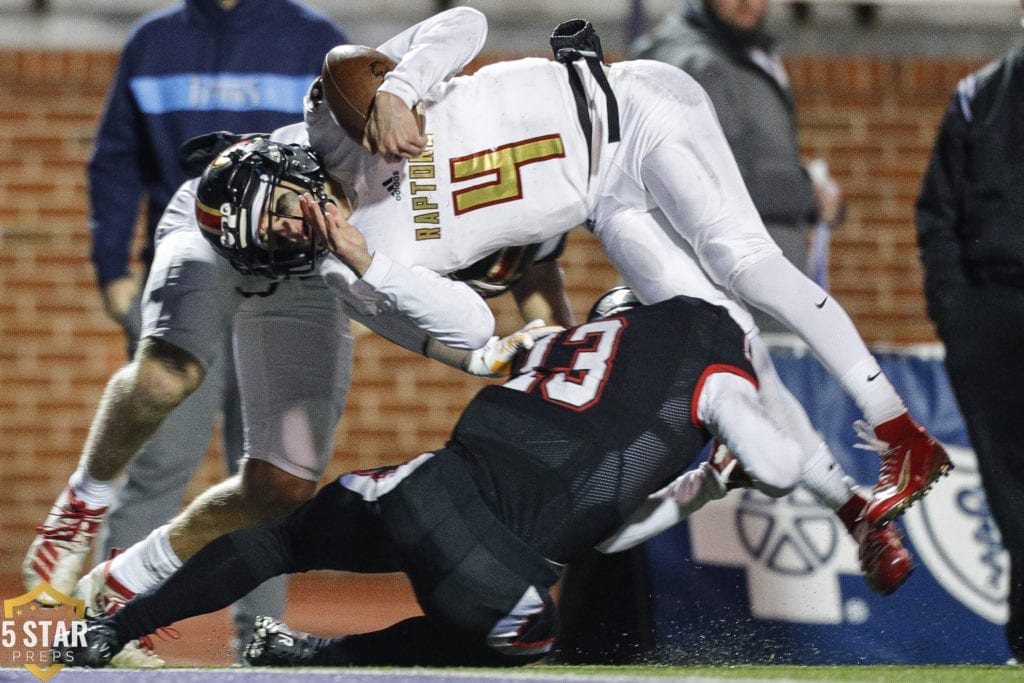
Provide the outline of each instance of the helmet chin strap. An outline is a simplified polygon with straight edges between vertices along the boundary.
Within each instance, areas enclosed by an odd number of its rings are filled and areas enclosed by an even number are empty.
[[[589,21],[577,18],[561,23],[554,30],[549,40],[556,60],[567,67],[571,89],[573,93],[579,119],[587,144],[592,169],[593,123],[589,113],[589,105],[585,89],[580,77],[573,65],[574,61],[584,60],[596,82],[605,94],[607,111],[608,142],[612,143],[620,141],[619,113],[617,101],[605,74],[603,64],[603,52],[599,37]]]

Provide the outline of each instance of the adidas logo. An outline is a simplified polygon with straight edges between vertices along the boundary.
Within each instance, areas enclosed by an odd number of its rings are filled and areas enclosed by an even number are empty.
[[[382,182],[382,186],[394,197],[395,201],[401,201],[401,189],[400,176],[398,171],[394,171],[389,178]]]

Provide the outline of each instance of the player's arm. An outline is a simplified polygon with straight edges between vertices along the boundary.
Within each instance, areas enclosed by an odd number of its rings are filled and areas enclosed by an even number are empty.
[[[482,48],[487,36],[487,22],[483,13],[468,7],[456,7],[435,15],[402,32],[378,47],[378,51],[396,61],[396,67],[386,75],[379,89],[365,127],[363,145],[371,153],[379,154],[389,160],[408,159],[421,153],[426,144],[420,120],[412,110],[431,87],[465,68]]]
[[[493,315],[486,303],[465,284],[450,280],[420,266],[408,267],[392,260],[380,252],[370,253],[363,235],[344,216],[341,209],[331,203],[322,209],[307,192],[300,200],[304,221],[316,230],[331,254],[320,263],[320,273],[362,323],[401,345],[422,353],[428,336],[455,348],[470,350],[484,348],[493,333],[495,324]],[[365,319],[381,316],[381,321],[374,323]]]
[[[574,324],[574,317],[565,288],[563,273],[557,259],[535,263],[525,272],[520,280],[512,287],[511,291],[524,320],[540,319],[568,327]]]
[[[798,445],[773,423],[762,407],[754,384],[746,377],[728,372],[716,372],[707,378],[697,399],[697,416],[699,421],[726,446],[741,463],[757,489],[773,497],[784,495],[799,483],[802,467],[802,456]],[[681,521],[710,501],[723,497],[726,492],[724,480],[705,462],[698,468],[685,472],[667,486],[652,494],[633,512],[620,529],[597,547],[602,552],[619,552],[643,542]]]
[[[488,27],[485,15],[470,7],[460,6],[436,14],[400,33],[377,47],[378,51],[397,62],[396,67],[387,74],[380,89],[400,96],[410,109],[435,84],[461,71],[481,50],[486,40]]]
[[[471,351],[453,348],[434,339],[428,340],[424,348],[424,355],[438,361],[477,376],[490,377],[504,377],[509,374],[513,361],[518,353],[532,348],[537,340],[563,330],[562,325],[548,325],[541,318],[528,322],[524,327],[505,337],[492,336],[485,346]]]
[[[707,462],[698,467],[685,472],[668,485],[645,499],[616,532],[596,547],[600,552],[607,553],[621,552],[646,541],[687,518],[709,502],[723,497],[726,492],[725,484]]]

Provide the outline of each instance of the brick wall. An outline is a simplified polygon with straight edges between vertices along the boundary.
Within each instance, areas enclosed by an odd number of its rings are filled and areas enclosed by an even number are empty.
[[[47,52],[0,50],[0,483],[0,572],[15,571],[34,530],[74,465],[104,382],[123,360],[122,335],[101,311],[88,255],[84,167],[117,55],[109,52]],[[849,221],[833,242],[833,293],[845,304],[869,343],[914,343],[935,339],[923,309],[911,211],[937,124],[956,81],[979,63],[847,59],[827,62],[803,59],[789,62],[802,118],[802,133],[807,155],[827,157],[849,200]],[[348,409],[338,431],[336,458],[328,473],[400,460],[443,442],[457,413],[481,382],[398,349],[368,333],[357,343],[355,381]],[[564,263],[576,316],[584,315],[594,297],[616,281],[594,240],[587,233],[573,233]],[[500,330],[509,331],[517,327],[517,316],[508,301],[496,301]],[[215,446],[193,486],[194,490],[217,477]]]

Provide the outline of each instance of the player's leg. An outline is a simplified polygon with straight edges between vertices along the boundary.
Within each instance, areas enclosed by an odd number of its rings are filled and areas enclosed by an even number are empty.
[[[230,287],[232,270],[194,230],[168,232],[159,242],[143,298],[143,340],[133,360],[111,377],[95,415],[76,471],[44,523],[23,565],[23,577],[29,588],[44,580],[66,593],[73,591],[107,507],[115,496],[114,481],[141,446],[153,435],[166,416],[199,385],[209,364],[219,351],[224,324],[234,304]]]
[[[206,455],[219,403],[222,358],[219,358],[198,388],[170,413],[153,436],[132,460],[127,469],[124,485],[119,492],[101,536],[99,559],[106,559],[112,550],[126,548],[139,541],[179,511],[189,482]]]
[[[456,666],[513,666],[537,660],[549,651],[557,630],[556,610],[547,589],[557,580],[557,570],[499,521],[481,499],[466,469],[451,452],[424,454],[400,467],[346,475],[340,482],[370,502],[377,501],[383,532],[392,539],[397,561],[408,575],[425,616],[407,620],[378,631],[333,638],[321,638],[298,632],[272,621],[261,624],[245,653],[248,662],[261,665]]]
[[[279,574],[323,569],[374,572],[398,571],[396,554],[373,506],[335,481],[322,488],[316,496],[298,509],[268,525],[235,531],[218,538],[200,550],[162,584],[136,596],[113,615],[97,620],[90,626],[85,650],[76,653],[76,666],[105,666],[124,644],[189,617],[218,610],[234,602],[260,584]]]
[[[486,634],[459,631],[448,624],[423,616],[411,617],[380,630],[346,636],[322,637],[292,629],[278,620],[260,619],[245,654],[247,663],[258,666],[433,666],[507,667],[524,665],[544,657],[557,631],[557,610],[548,592],[529,587],[524,593],[522,601],[509,610],[509,614]]]
[[[238,473],[239,463],[244,453],[244,442],[230,338],[226,336],[223,350],[199,387],[169,414],[156,433],[133,459],[127,470],[125,479],[101,534],[97,563],[109,557],[111,553],[134,545],[179,512],[189,482],[208,452],[209,439],[216,416],[222,414],[223,451],[228,477]],[[282,577],[265,583],[235,605],[233,617],[239,647],[248,640],[255,617],[262,614],[280,616],[283,610],[286,580]]]
[[[142,592],[169,576],[193,553],[221,534],[259,524],[292,510],[310,497],[333,452],[334,432],[346,398],[350,379],[352,340],[347,321],[331,292],[319,278],[283,282],[271,297],[248,299],[235,317],[236,357],[246,425],[248,454],[239,476],[231,477],[201,494],[180,515],[110,562],[110,575],[132,593]]]
[[[862,564],[871,585],[894,587],[905,579],[911,567],[909,555],[900,540],[899,532],[855,532],[854,526],[867,501],[853,489],[851,479],[847,477],[811,423],[803,408],[783,384],[776,371],[767,348],[759,337],[751,334],[750,347],[764,407],[798,444],[803,455],[803,482],[820,502],[837,513],[845,526],[856,538],[862,551]],[[755,330],[749,311],[729,297],[724,289],[715,285],[700,267],[692,246],[676,232],[661,212],[624,209],[604,218],[595,231],[605,251],[623,278],[643,301],[650,302],[659,301],[677,294],[687,294],[725,307],[741,328]],[[701,482],[714,490],[696,495],[699,500],[722,496],[719,481],[706,477]]]
[[[857,490],[852,479],[846,474],[813,426],[802,406],[783,384],[774,367],[767,348],[758,335],[748,337],[752,363],[758,375],[760,404],[775,423],[783,426],[788,436],[794,439],[802,451],[812,453],[811,457],[804,459],[801,471],[801,483],[819,503],[833,511],[858,545],[861,567],[868,585],[879,593],[886,594],[893,592],[908,578],[913,566],[909,551],[904,547],[899,530],[895,528],[877,529],[868,524],[863,515],[869,499]],[[721,463],[712,462],[711,467],[721,467]],[[734,471],[732,477],[741,476],[742,472]]]
[[[905,406],[872,357],[843,308],[783,257],[768,235],[745,188],[730,149],[708,99],[685,77],[649,64],[650,75],[629,80],[627,118],[623,128],[643,130],[645,135],[634,134],[629,153],[638,160],[638,178],[664,213],[672,229],[688,243],[711,279],[753,306],[766,311],[802,337],[860,407],[884,446],[881,470],[874,497],[864,513],[872,523],[883,527],[923,494],[951,466],[943,448],[908,416]],[[899,476],[909,468],[909,482]],[[686,125],[679,125],[681,112]]]
[[[235,337],[238,383],[244,407],[248,453],[239,477],[231,479],[202,495],[168,527],[170,544],[183,560],[220,534],[280,516],[310,498],[333,452],[334,434],[345,403],[350,380],[352,341],[347,318],[341,313],[334,295],[319,277],[283,282],[271,297],[249,299],[235,317]]]
[[[864,344],[849,318],[840,306],[780,255],[764,259],[743,270],[736,278],[736,288],[756,294],[747,295],[757,305],[776,314],[781,319],[798,320],[801,335],[862,411],[874,434],[866,431],[868,443],[876,448],[881,456],[880,474],[872,498],[864,512],[869,521],[876,526],[883,526],[894,519],[919,498],[952,466],[942,446],[911,418],[903,401]],[[820,296],[812,306],[809,301]]]

